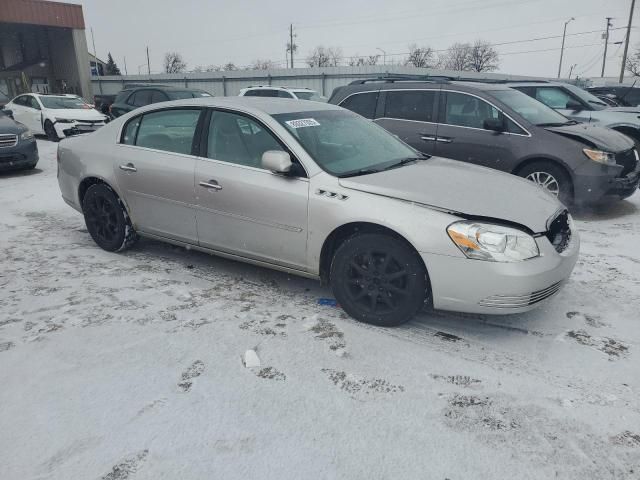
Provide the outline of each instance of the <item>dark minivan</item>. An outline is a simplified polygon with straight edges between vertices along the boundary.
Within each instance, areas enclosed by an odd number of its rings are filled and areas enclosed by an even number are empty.
[[[640,177],[640,165],[633,141],[621,133],[605,128],[586,125],[569,119],[525,94],[502,85],[437,79],[429,80],[410,80],[400,77],[359,80],[334,90],[329,102],[351,110],[374,121],[423,153],[455,159],[512,173],[535,182],[557,196],[565,203],[593,203],[607,196],[626,198],[636,191]]]

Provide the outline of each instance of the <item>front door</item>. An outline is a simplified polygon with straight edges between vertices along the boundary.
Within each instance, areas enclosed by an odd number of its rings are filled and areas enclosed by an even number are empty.
[[[433,155],[436,149],[437,124],[434,119],[437,94],[437,90],[389,90],[381,93],[381,100],[384,104],[382,116],[374,121],[414,148],[426,154]]]
[[[436,143],[436,155],[510,172],[515,165],[516,159],[514,153],[513,142],[515,136],[508,132],[509,128],[520,128],[506,118],[506,132],[498,132],[484,128],[484,121],[490,119],[496,119],[500,117],[501,113],[497,108],[478,97],[459,92],[442,91],[439,112],[440,123],[438,127]],[[516,135],[524,139],[526,135]]]
[[[287,150],[263,124],[247,116],[229,112],[215,111],[211,115],[203,158],[197,159],[195,180],[197,211],[196,216],[199,242],[201,246],[283,266],[302,270],[306,269],[306,256],[309,183],[307,178],[277,175],[261,167],[261,156],[267,150]]]
[[[114,166],[118,185],[124,192],[135,227],[142,232],[196,244],[197,240],[194,206],[194,176],[196,156],[192,155],[195,133],[202,110],[195,108],[161,110],[149,113],[134,118],[127,123],[121,142],[118,146],[118,154]]]

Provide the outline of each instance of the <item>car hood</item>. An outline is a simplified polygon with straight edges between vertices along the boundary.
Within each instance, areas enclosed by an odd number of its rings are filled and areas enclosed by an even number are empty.
[[[26,127],[7,116],[0,114],[0,134],[18,134],[23,132],[27,129]]]
[[[339,184],[345,188],[408,201],[470,217],[483,217],[494,220],[500,220],[521,225],[536,233],[547,231],[547,221],[564,206],[550,194],[526,180],[496,170],[438,157],[432,157],[426,160],[382,172],[355,177],[339,179]]]
[[[617,131],[607,128],[586,124],[578,124],[574,125],[566,125],[555,127],[545,127],[546,130],[565,136],[585,144],[590,147],[599,149],[605,151],[615,153],[628,150],[634,146],[634,142],[628,137]]]
[[[627,113],[636,114],[636,115],[640,114],[640,107],[636,106],[634,107],[610,107],[604,110],[605,111],[610,111]]]
[[[97,121],[104,120],[105,115],[101,113],[94,109],[56,109],[54,110],[50,110],[51,115],[57,118],[69,119],[78,120],[82,120]]]

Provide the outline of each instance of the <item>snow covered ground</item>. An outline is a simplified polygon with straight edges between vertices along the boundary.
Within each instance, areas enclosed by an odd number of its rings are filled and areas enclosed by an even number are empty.
[[[117,255],[102,251],[90,239],[81,216],[61,201],[56,180],[55,144],[39,140],[41,160],[36,171],[0,175],[0,476],[4,480],[51,479],[446,479],[616,479],[640,477],[640,193],[629,200],[578,215],[582,239],[582,255],[570,282],[550,304],[525,315],[491,317],[425,312],[405,327],[387,330],[355,323],[336,308],[318,305],[318,299],[332,294],[315,282],[143,239],[134,249]],[[245,369],[240,357],[254,347],[261,361],[261,368]]]

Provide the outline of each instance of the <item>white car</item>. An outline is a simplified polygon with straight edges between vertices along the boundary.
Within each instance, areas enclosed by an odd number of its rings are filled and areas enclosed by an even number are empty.
[[[319,94],[315,91],[307,88],[295,88],[291,87],[266,85],[267,86],[252,86],[245,88],[240,91],[239,96],[277,97],[282,98],[286,98],[302,100],[309,100],[323,102],[327,102],[327,98]]]
[[[108,121],[108,117],[94,109],[81,98],[74,95],[57,95],[29,93],[18,96],[5,105],[4,109],[11,111],[14,119],[25,125],[36,134],[46,134],[49,139],[54,141],[77,134],[91,132],[105,125]]]

